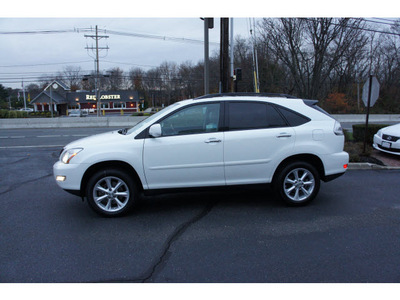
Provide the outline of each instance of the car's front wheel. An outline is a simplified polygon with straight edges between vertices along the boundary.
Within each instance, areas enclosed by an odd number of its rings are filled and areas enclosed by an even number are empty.
[[[104,216],[119,216],[128,212],[133,206],[137,196],[137,189],[134,180],[124,171],[117,169],[105,169],[96,172],[92,175],[87,184],[86,193],[89,205],[94,211]]]
[[[315,198],[320,188],[320,177],[318,172],[313,165],[306,162],[291,162],[285,166],[280,170],[274,183],[274,188],[279,197],[287,203],[289,204],[298,206],[307,204]]]

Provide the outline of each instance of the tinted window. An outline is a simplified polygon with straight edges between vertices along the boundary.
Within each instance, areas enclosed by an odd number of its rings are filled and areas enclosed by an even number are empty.
[[[278,109],[282,114],[288,122],[290,126],[295,127],[293,126],[298,126],[306,123],[310,121],[310,119],[298,113],[282,107],[278,106]]]
[[[218,131],[219,118],[220,114],[220,103],[211,103],[209,104],[197,105],[186,108],[179,111],[175,113],[163,120],[160,124],[162,128],[162,135],[165,136],[179,135],[212,132]]]
[[[245,102],[230,102],[229,105],[229,111],[228,122],[230,130],[234,130],[257,129],[262,128],[281,127],[288,126],[284,120],[274,108],[274,107],[265,103]]]

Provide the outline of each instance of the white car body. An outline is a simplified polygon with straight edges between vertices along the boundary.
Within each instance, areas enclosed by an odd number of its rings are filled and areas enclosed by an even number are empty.
[[[339,123],[327,114],[313,108],[300,99],[289,99],[278,97],[223,96],[217,97],[181,101],[170,106],[141,122],[127,132],[115,131],[89,137],[75,141],[65,146],[59,160],[54,166],[54,177],[61,188],[78,195],[85,196],[86,186],[92,173],[103,166],[123,168],[134,179],[140,190],[150,190],[257,184],[264,184],[273,182],[277,175],[288,162],[304,161],[315,166],[322,180],[327,181],[345,173],[349,158],[348,154],[343,151],[344,139]],[[261,128],[241,130],[229,130],[229,128],[216,128],[216,124],[206,124],[208,132],[178,135],[150,136],[153,127],[161,131],[161,126],[151,126],[157,124],[167,124],[167,120],[180,117],[179,113],[199,109],[220,108],[219,114],[226,119],[227,107],[233,107],[233,104],[249,102],[288,109],[301,114],[310,120],[299,126],[288,126],[273,128]],[[223,113],[221,107],[226,109]],[[303,187],[295,185],[299,189]]]
[[[19,111],[31,112],[35,111],[31,108],[23,108],[19,109]]]
[[[373,143],[373,147],[378,150],[384,152],[396,155],[400,155],[400,124],[396,124],[396,125],[389,126],[379,130],[374,136]]]

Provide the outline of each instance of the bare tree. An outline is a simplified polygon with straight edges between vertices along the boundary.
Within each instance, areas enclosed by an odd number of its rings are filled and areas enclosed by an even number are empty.
[[[293,86],[299,97],[316,98],[323,94],[322,88],[328,79],[335,67],[340,63],[344,63],[343,58],[346,52],[355,45],[363,46],[362,41],[365,41],[365,35],[361,29],[364,26],[363,19],[350,19],[344,18],[340,19],[328,18],[283,18],[279,19],[264,19],[259,26],[262,38],[267,41],[271,51],[287,68],[291,76]]]
[[[71,91],[75,91],[81,88],[82,82],[82,78],[81,67],[70,66],[66,66],[61,74],[60,73],[61,77],[60,79],[64,82],[70,87]]]
[[[125,79],[124,78],[124,71],[118,67],[110,69],[106,72],[109,73],[105,76],[107,77],[102,76],[102,89],[107,90],[113,90],[113,91],[122,89],[124,86]]]

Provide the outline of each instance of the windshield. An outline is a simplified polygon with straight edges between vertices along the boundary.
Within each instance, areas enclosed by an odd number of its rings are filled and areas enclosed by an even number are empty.
[[[180,105],[180,102],[177,102],[158,112],[148,117],[149,118],[144,119],[138,123],[133,127],[127,131],[127,134],[130,134],[136,131],[140,131],[143,130],[162,114],[168,113],[169,112],[175,108],[176,106]]]

